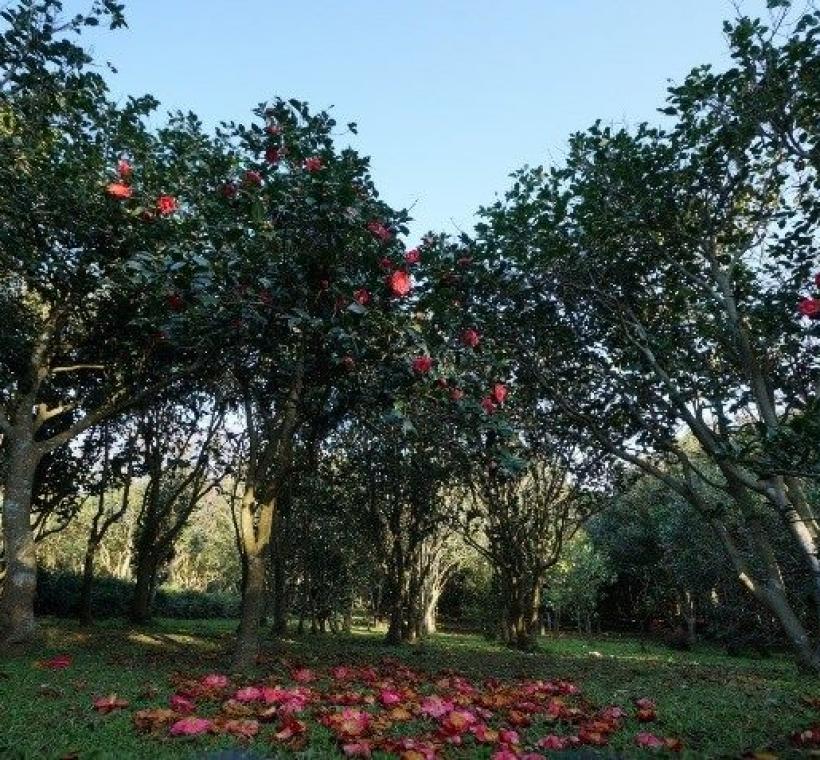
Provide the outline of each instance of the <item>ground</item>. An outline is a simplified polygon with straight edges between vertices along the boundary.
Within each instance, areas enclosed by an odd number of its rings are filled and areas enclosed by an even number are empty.
[[[628,712],[600,756],[648,757],[651,753],[635,746],[635,735],[642,730],[683,741],[683,757],[739,757],[748,752],[770,752],[782,758],[800,756],[789,736],[816,723],[820,681],[800,674],[787,657],[776,656],[766,659],[731,658],[705,645],[689,653],[672,652],[663,646],[615,636],[544,638],[537,653],[514,653],[474,635],[437,634],[421,645],[394,648],[383,645],[380,633],[358,630],[349,636],[298,636],[267,647],[255,677],[232,679],[231,689],[284,672],[282,664],[305,666],[320,674],[327,666],[379,664],[388,656],[421,673],[435,674],[445,668],[457,671],[484,689],[485,678],[555,682],[563,678],[579,686],[582,696],[567,697],[598,709],[618,704]],[[165,708],[175,688],[169,680],[175,672],[196,679],[208,673],[227,673],[233,622],[160,620],[148,627],[132,628],[112,620],[84,630],[70,622],[45,620],[38,646],[0,661],[0,758],[201,758],[216,749],[242,747],[260,757],[292,756],[285,743],[271,738],[280,725],[264,725],[258,736],[243,745],[233,736],[170,738],[166,724],[156,735],[139,734],[133,724],[133,714],[140,709]],[[307,758],[340,757],[331,728],[307,720],[306,746],[294,755]],[[536,724],[520,729],[522,746],[549,732],[562,733],[560,723]],[[637,723],[634,702],[642,697],[656,701],[657,721]],[[93,700],[114,693],[129,706],[104,714],[93,708]],[[467,749],[449,751],[459,756],[490,757],[497,747],[476,745],[468,734]],[[71,664],[60,669],[60,660],[48,661],[58,655],[71,655]],[[198,715],[217,708],[212,705],[197,705]],[[412,720],[398,732],[413,736]],[[549,758],[561,755],[544,751]]]

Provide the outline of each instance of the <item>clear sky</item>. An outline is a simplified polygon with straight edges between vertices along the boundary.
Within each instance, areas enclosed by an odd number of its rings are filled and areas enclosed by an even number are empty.
[[[520,165],[560,162],[567,136],[598,118],[621,125],[656,119],[668,81],[679,81],[692,66],[707,62],[723,67],[728,59],[721,21],[735,12],[729,0],[221,0],[131,0],[126,4],[130,29],[93,36],[95,53],[118,66],[115,93],[154,93],[167,109],[184,108],[197,112],[209,126],[228,119],[249,120],[251,107],[275,95],[308,100],[315,109],[333,106],[340,124],[356,120],[361,131],[352,144],[371,157],[375,180],[383,198],[396,207],[413,207],[412,242],[428,228],[453,232],[471,227],[475,208],[490,201],[509,184],[507,175]],[[744,0],[742,7],[752,13],[763,13],[764,0]],[[67,12],[88,6],[84,0],[65,0]]]

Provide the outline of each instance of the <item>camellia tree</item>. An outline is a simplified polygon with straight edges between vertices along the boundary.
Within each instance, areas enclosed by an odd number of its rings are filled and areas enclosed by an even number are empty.
[[[597,126],[572,138],[565,166],[548,171],[524,169],[503,201],[486,210],[479,231],[482,247],[506,268],[508,286],[500,291],[524,381],[541,388],[540,410],[583,442],[648,473],[689,501],[716,531],[741,583],[777,617],[802,663],[820,671],[820,648],[813,638],[820,612],[819,526],[816,507],[807,496],[807,482],[818,477],[818,402],[817,324],[813,293],[820,212],[817,115],[820,14],[812,11],[798,19],[783,41],[759,21],[743,18],[727,26],[735,65],[721,75],[700,67],[671,92],[666,112],[674,120],[667,131],[643,125],[632,132]],[[815,593],[813,621],[799,615],[773,549],[768,523],[779,520],[790,534]],[[703,469],[683,444],[680,431],[687,431],[711,466]]]
[[[219,173],[223,154],[213,151],[194,116],[177,115],[159,132],[150,132],[145,121],[157,104],[150,96],[128,100],[120,107],[109,99],[105,83],[88,54],[72,39],[85,28],[104,22],[115,28],[124,24],[121,5],[109,0],[94,3],[89,13],[63,21],[58,0],[24,0],[2,13],[6,28],[0,37],[0,264],[0,424],[3,464],[3,531],[6,571],[0,610],[5,641],[25,640],[34,630],[32,603],[36,580],[36,561],[31,525],[32,484],[40,459],[131,404],[146,402],[157,390],[172,387],[177,377],[206,362],[204,347],[175,342],[171,333],[181,331],[180,302],[168,283],[188,275],[193,288],[207,289],[207,262],[201,257],[198,202],[216,195],[207,178]]]

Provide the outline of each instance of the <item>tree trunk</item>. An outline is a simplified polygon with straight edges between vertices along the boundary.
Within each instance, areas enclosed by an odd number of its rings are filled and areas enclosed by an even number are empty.
[[[280,518],[277,522],[276,531],[276,539],[273,543],[273,554],[271,558],[272,568],[272,587],[273,594],[272,615],[273,619],[272,626],[272,632],[274,636],[284,636],[287,632],[288,613],[287,594],[287,578],[281,533],[282,527]]]
[[[539,591],[540,583],[536,580],[528,581],[521,578],[508,578],[502,580],[502,586],[505,595],[504,622],[505,641],[507,645],[517,649],[528,650],[533,648],[538,627],[538,608],[540,595]]]
[[[255,664],[259,643],[259,631],[265,603],[265,557],[257,552],[246,554],[245,561],[245,585],[242,596],[241,620],[237,638],[234,660],[234,669],[238,671],[248,670]]]
[[[98,546],[89,540],[84,559],[83,570],[78,610],[78,618],[81,625],[90,625],[92,621],[92,596],[94,577],[94,557]]]
[[[15,440],[15,435],[7,435],[5,443],[8,453],[7,468],[4,487],[2,523],[6,570],[0,607],[0,626],[3,644],[14,644],[29,641],[33,636],[36,628],[34,616],[34,599],[36,591],[37,567],[34,537],[31,528],[31,504],[35,471],[41,455],[31,440]]]
[[[157,563],[150,552],[142,551],[139,555],[139,559],[135,571],[135,586],[130,608],[130,620],[137,624],[144,624],[150,620],[152,611],[153,592],[156,580]]]

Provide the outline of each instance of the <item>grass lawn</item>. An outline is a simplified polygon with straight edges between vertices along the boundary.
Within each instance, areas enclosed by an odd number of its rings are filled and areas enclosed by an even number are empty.
[[[820,698],[820,681],[799,674],[787,658],[754,659],[730,658],[707,646],[689,653],[677,653],[657,645],[643,645],[634,639],[614,637],[544,639],[538,653],[514,653],[476,636],[439,634],[419,646],[385,647],[379,634],[359,630],[348,636],[305,636],[267,645],[257,679],[283,673],[281,660],[318,669],[327,665],[379,663],[383,657],[396,657],[417,670],[433,673],[445,668],[458,670],[480,685],[483,679],[568,679],[580,686],[582,695],[596,706],[621,705],[630,713],[623,729],[612,735],[609,746],[598,751],[602,757],[649,757],[652,753],[634,746],[635,732],[648,729],[662,737],[679,737],[684,741],[684,757],[741,757],[744,752],[767,750],[781,758],[801,756],[789,743],[789,735],[820,719],[805,698]],[[209,756],[215,750],[242,746],[232,737],[156,738],[138,734],[132,726],[131,713],[141,708],[166,707],[173,689],[168,679],[174,671],[197,677],[210,672],[227,672],[233,621],[158,621],[150,627],[132,628],[118,621],[102,622],[89,631],[65,621],[44,620],[39,646],[0,662],[0,758],[180,758]],[[330,731],[311,722],[307,747],[294,755],[307,758],[340,757]],[[291,756],[270,740],[275,728],[267,727],[245,747],[259,757]],[[658,721],[644,725],[634,721],[632,701],[643,696],[657,701]],[[92,709],[93,698],[114,692],[131,703],[128,708],[103,716]],[[59,654],[72,655],[72,664],[62,671],[39,668],[34,662]],[[521,733],[532,740],[555,728],[535,725]],[[492,749],[480,746],[471,755],[490,758]]]

